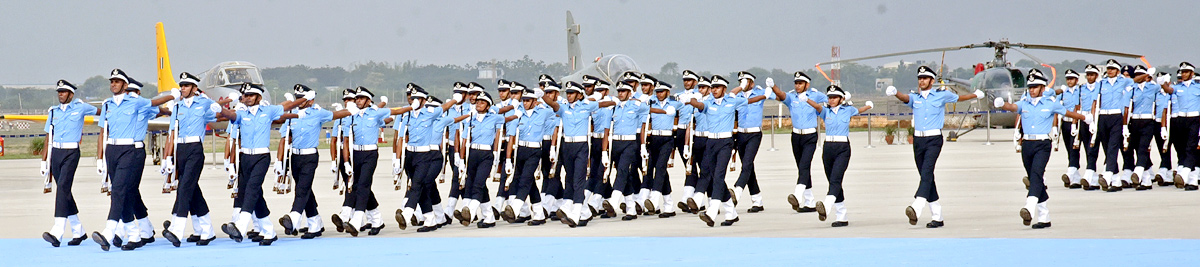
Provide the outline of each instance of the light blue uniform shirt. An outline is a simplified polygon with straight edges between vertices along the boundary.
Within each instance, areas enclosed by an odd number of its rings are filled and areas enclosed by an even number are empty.
[[[369,106],[363,110],[363,113],[356,115],[350,117],[354,128],[354,145],[372,145],[377,144],[380,132],[380,128],[386,125],[384,121],[390,114],[391,110],[374,106]]]
[[[478,114],[462,121],[471,131],[471,144],[489,145],[493,145],[496,137],[497,130],[501,129],[504,123],[504,117],[493,112],[491,112],[484,114]]]
[[[1133,83],[1131,79],[1120,76],[1110,79],[1106,77],[1104,78],[1099,78],[1101,98],[1100,99],[1100,109],[1122,109],[1128,106],[1131,95],[1129,94],[1133,86]]]
[[[694,113],[697,112],[695,108],[685,103],[681,103],[681,105],[677,107],[677,111],[678,125],[682,129],[682,127],[691,122],[694,117]],[[699,91],[695,89],[688,89],[681,93],[695,94]],[[678,99],[678,96],[675,98]]]
[[[1064,115],[1067,111],[1065,107],[1048,97],[1042,97],[1034,104],[1034,98],[1027,98],[1021,101],[1017,102],[1017,111],[1020,115],[1022,131],[1024,134],[1037,135],[1048,135],[1052,130],[1052,124],[1054,120],[1054,115]]]
[[[930,89],[925,97],[919,92],[910,93],[907,105],[913,110],[914,116],[913,124],[914,130],[919,131],[939,130],[944,127],[945,107],[946,103],[953,103],[957,102],[959,96],[948,90]]]
[[[563,137],[570,137],[587,136],[589,128],[591,114],[598,109],[598,103],[586,99],[582,99],[571,103],[560,103],[560,107],[557,113],[562,122]]]
[[[145,125],[147,120],[143,120],[143,115],[147,109],[158,108],[150,105],[150,101],[146,99],[138,97],[132,97],[126,93],[119,96],[122,100],[119,103],[115,100],[118,96],[107,99],[102,105],[101,110],[101,114],[96,119],[98,125],[107,128],[108,132],[107,138],[116,139],[131,139],[139,141],[144,139],[145,135],[147,134]],[[139,128],[138,124],[143,124]]]
[[[1200,111],[1200,83],[1193,81],[1186,81],[1182,82],[1178,82],[1171,85],[1175,92],[1174,92],[1176,104],[1173,109],[1173,112],[1187,112]]]
[[[679,102],[669,98],[660,101],[656,97],[651,100],[650,107],[664,110],[668,112],[667,114],[650,113],[650,125],[649,129],[654,130],[673,130],[675,125],[675,114],[681,106]]]
[[[592,115],[592,125],[593,133],[598,133],[602,134],[606,130],[610,128],[612,121],[612,116],[614,109],[611,105],[610,107],[599,108],[594,111]],[[602,100],[607,101],[616,101],[610,97],[606,97]]]
[[[747,99],[738,97],[732,97],[727,95],[719,99],[707,99],[703,102],[704,108],[703,112],[706,116],[707,123],[706,130],[711,133],[716,134],[733,132],[734,126],[735,113],[738,108],[747,105]]]
[[[464,115],[470,113],[474,106],[470,104],[457,104],[446,111],[446,116],[453,118]],[[450,133],[450,137],[453,140],[457,140],[459,132],[458,130],[462,128],[465,124],[466,119],[462,121],[457,123],[452,123],[452,127]]]
[[[544,125],[543,134],[543,138],[550,137],[555,133],[555,127],[558,127],[561,119],[556,111],[549,119],[550,121]],[[560,106],[560,111],[562,106],[564,106],[567,104],[565,100],[560,98],[557,101]],[[545,107],[549,108],[548,105],[543,104]],[[553,109],[550,110],[554,113]]]
[[[1099,89],[1100,89],[1099,82],[1088,84],[1087,83],[1080,85],[1079,97],[1081,105],[1080,110],[1082,112],[1092,112],[1092,107],[1093,101],[1095,101],[1100,92]]]
[[[1133,105],[1131,112],[1131,114],[1150,114],[1154,112],[1154,108],[1157,96],[1162,89],[1159,85],[1153,83],[1153,82],[1149,81],[1134,85],[1131,92]]]
[[[524,109],[520,101],[508,99],[501,102],[501,106],[511,106],[515,107],[503,114],[504,117],[517,116]],[[518,121],[515,119],[505,123],[505,136],[514,136],[518,127]]]
[[[169,126],[174,129],[177,121],[179,125],[178,132],[178,137],[181,138],[199,136],[201,141],[204,138],[208,122],[216,122],[216,116],[221,110],[220,106],[210,99],[203,97],[193,96],[190,101],[186,99],[177,102],[171,107],[172,111]]]
[[[298,111],[305,114],[304,118],[291,119],[281,127],[281,131],[285,132],[290,131],[293,140],[292,147],[298,149],[316,148],[319,142],[321,127],[324,123],[332,120],[333,112],[316,107],[311,107]]]
[[[49,118],[51,121],[45,125],[44,130],[49,133],[52,124],[54,129],[52,142],[69,143],[81,141],[83,123],[86,116],[96,114],[97,108],[78,99],[67,104],[60,104],[49,109]]]
[[[407,132],[408,138],[406,144],[410,146],[424,146],[432,135],[434,121],[441,117],[442,109],[440,106],[424,106],[423,108],[410,111],[396,118],[393,128],[401,133]]]
[[[643,103],[631,97],[629,100],[617,103],[614,107],[612,120],[614,121],[612,135],[634,135],[639,134],[642,123],[648,119],[649,105]]]
[[[848,136],[849,132],[849,124],[852,117],[858,114],[858,109],[849,105],[841,105],[834,107],[826,107],[821,110],[819,114],[820,118],[824,121],[825,127],[826,136]]]
[[[1078,105],[1080,105],[1082,85],[1078,84],[1073,87],[1069,87],[1060,94],[1055,97],[1059,103],[1069,110],[1073,110]]]
[[[535,142],[542,142],[544,133],[547,124],[551,123],[555,112],[550,108],[540,103],[538,106],[530,110],[520,110],[521,116],[514,121],[518,121],[518,141]]]
[[[1167,93],[1160,90],[1160,91],[1156,93],[1155,106],[1155,120],[1161,121],[1164,111],[1172,105],[1172,95]]]
[[[759,96],[766,96],[766,99],[753,103],[748,103],[737,110],[738,118],[737,123],[738,128],[748,128],[761,127],[763,122],[763,107],[766,100],[772,100],[777,98],[772,90],[765,90],[761,87],[756,85],[752,89],[739,93],[737,97],[744,98],[748,101],[752,98]]]
[[[694,113],[695,122],[694,131],[696,133],[703,133],[708,132],[709,127],[708,117],[704,110],[697,109]],[[698,101],[702,103],[707,100],[711,99],[711,95],[705,95]],[[690,104],[687,106],[691,106]]]
[[[805,101],[798,100],[799,93],[793,91],[787,93],[786,98],[782,103],[788,107],[792,123],[793,129],[808,129],[817,127],[817,121],[818,111],[811,106]],[[803,92],[807,98],[819,104],[828,103],[828,97],[814,89],[811,89]]]
[[[256,148],[268,148],[270,144],[272,125],[273,121],[277,120],[284,114],[282,106],[276,105],[257,105],[257,111],[252,113],[250,108],[243,110],[237,111],[237,118],[232,123],[239,124],[241,135],[241,148],[255,149]]]
[[[149,121],[157,117],[160,112],[159,107],[150,105],[150,100],[145,98],[140,97],[140,95],[133,93],[129,93],[127,99],[131,97],[144,100],[148,105],[140,110],[138,118],[139,122],[134,124],[136,132],[143,133],[148,133],[148,125]],[[136,141],[144,141],[146,134],[137,134],[133,139]]]

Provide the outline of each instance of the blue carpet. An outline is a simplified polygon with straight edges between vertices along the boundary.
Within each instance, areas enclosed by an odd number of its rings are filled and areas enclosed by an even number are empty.
[[[163,239],[132,252],[114,251],[103,252],[91,239],[79,246],[54,248],[41,239],[0,239],[0,253],[4,260],[3,266],[181,266],[204,265],[277,266],[344,265],[348,263],[388,266],[418,263],[438,263],[424,266],[507,266],[536,264],[542,266],[585,265],[749,266],[841,265],[940,266],[978,265],[987,266],[1086,266],[1091,265],[1194,266],[1200,262],[1200,240],[1062,239],[902,239],[880,238],[720,238],[598,237],[564,238],[319,238],[311,241],[285,237],[269,247],[259,247],[254,242],[236,243],[226,238],[219,238],[207,247],[197,247],[187,242],[180,248],[173,247]]]

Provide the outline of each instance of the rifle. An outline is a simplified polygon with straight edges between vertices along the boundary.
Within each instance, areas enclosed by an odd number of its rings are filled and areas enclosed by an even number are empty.
[[[51,143],[53,142],[55,126],[54,121],[54,115],[53,108],[50,108],[49,117],[47,121],[50,130],[48,131],[47,140],[44,145],[44,150],[46,154],[46,161],[52,160],[52,148]],[[47,171],[44,177],[44,183],[43,194],[52,193],[53,176],[51,171]]]
[[[281,153],[283,153],[283,157],[282,161],[283,169],[282,173],[277,178],[275,190],[277,194],[285,194],[290,191],[289,180],[290,171],[291,151],[292,143],[293,139],[292,132],[294,129],[294,124],[291,119],[288,119],[288,130],[282,134],[284,135],[280,141],[284,144]],[[302,110],[297,112],[303,112]]]
[[[406,147],[405,149],[408,130],[407,126],[403,127],[403,132],[397,132],[397,141],[393,145],[398,147],[399,153],[395,156],[401,163],[401,171],[394,175],[394,190],[399,191],[401,187],[400,181],[403,180],[405,171],[403,164],[405,157],[406,151]],[[404,117],[404,124],[407,125],[408,119],[407,113],[406,115],[400,115]],[[394,123],[402,123],[398,121]]]
[[[230,135],[233,139],[230,143],[230,150],[232,153],[233,159],[232,166],[233,164],[234,173],[231,177],[227,186],[227,188],[232,189],[231,198],[236,198],[238,194],[238,188],[235,186],[239,178],[240,166],[240,151],[237,150],[240,148],[241,135],[240,126],[235,128],[236,138],[233,138],[234,135]]]
[[[102,127],[101,140],[101,145],[107,150],[108,127],[107,112],[106,112],[108,104],[106,102],[103,107],[105,116],[104,124]],[[111,196],[111,179],[106,169],[100,191],[106,195]],[[102,153],[96,156],[101,157]]]
[[[1168,150],[1170,146],[1170,140],[1169,142],[1171,124],[1169,115],[1171,114],[1174,101],[1174,94],[1172,94],[1170,103],[1164,108],[1161,120],[1162,120],[1161,126],[1166,130],[1162,135],[1164,141],[1162,146],[1162,150]]]
[[[353,169],[355,166],[353,151],[348,151],[348,156],[350,167],[351,169],[343,171],[348,174],[348,179],[344,188],[344,194],[348,194],[352,193],[353,188],[352,188],[355,183],[354,173]],[[356,120],[353,116],[351,119],[350,132],[347,137],[348,138],[346,148],[353,148],[355,141]]]
[[[339,194],[343,193],[339,189],[340,184],[342,183],[341,174],[341,164],[339,164],[339,159],[342,152],[341,147],[342,149],[342,119],[338,119],[335,123],[334,130],[335,128],[336,134],[332,138],[330,145],[333,149],[334,153],[331,153],[333,169],[335,176],[334,183],[331,190],[338,190]]]
[[[562,118],[559,118],[559,122],[555,132],[553,135],[554,141],[551,142],[557,142],[557,144],[551,146],[550,153],[556,156],[556,160],[552,161],[551,167],[550,178],[556,180],[558,172],[554,170],[560,166],[562,160],[560,152],[563,144],[563,125]]]
[[[180,112],[179,105],[179,101],[176,101],[171,115],[172,125],[170,132],[172,151],[172,168],[178,168],[178,157],[173,156],[178,153],[178,142],[176,141],[179,137],[179,122],[177,114]],[[162,173],[165,177],[162,193],[167,194],[176,189],[176,186],[173,186],[173,180],[177,179],[177,172],[172,170],[169,172],[164,168]]]
[[[1098,125],[1099,124],[1098,120],[1100,105],[1101,102],[1103,82],[1100,80],[1097,90],[1097,94],[1096,99],[1093,100],[1093,107],[1091,111],[1092,119],[1092,125],[1089,125],[1089,130],[1091,131],[1092,135],[1090,139],[1090,145],[1095,147],[1097,139]]]
[[[465,142],[460,142],[458,148],[464,150],[463,156],[459,157],[463,159],[464,166],[459,166],[460,172],[460,177],[458,186],[460,190],[464,190],[466,186],[468,171],[465,169],[470,165],[466,161],[470,158],[469,156],[471,152],[470,146],[470,142],[472,133],[469,129],[474,127],[467,127],[467,124],[463,124],[460,128],[459,136],[461,137],[464,131],[466,133]],[[471,126],[474,124],[469,116],[467,119]]]

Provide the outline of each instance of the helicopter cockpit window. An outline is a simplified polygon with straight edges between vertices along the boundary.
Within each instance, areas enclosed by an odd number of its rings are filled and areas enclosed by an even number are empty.
[[[1014,88],[1023,88],[1026,86],[1026,82],[1025,77],[1021,72],[1020,70],[1012,69],[1010,71]]]
[[[1013,79],[1007,70],[990,69],[979,73],[972,80],[972,87],[976,89],[980,89],[1013,88]],[[1022,80],[1021,84],[1023,84]]]
[[[598,61],[598,66],[605,76],[609,76],[610,79],[627,71],[641,71],[634,60],[626,55],[617,55],[609,55],[602,58]]]
[[[263,84],[262,79],[256,69],[250,68],[228,68],[223,70],[225,83],[226,85],[231,84],[251,83],[254,84]]]

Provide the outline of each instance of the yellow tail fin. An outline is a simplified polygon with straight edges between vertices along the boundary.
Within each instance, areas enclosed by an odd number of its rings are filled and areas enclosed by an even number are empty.
[[[166,43],[163,23],[159,22],[156,25],[156,42],[158,65],[158,93],[170,91],[173,89],[179,88],[178,83],[175,81],[173,72],[172,72]]]

